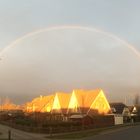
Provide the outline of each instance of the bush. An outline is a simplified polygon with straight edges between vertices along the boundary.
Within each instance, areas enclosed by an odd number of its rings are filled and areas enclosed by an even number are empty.
[[[14,120],[14,121],[16,124],[28,126],[36,126],[37,124],[35,121],[29,118],[21,118],[23,119],[19,118],[17,119]]]
[[[63,127],[67,127],[76,126],[80,126],[80,123],[76,122],[70,122],[69,120],[69,122],[55,121],[49,121],[51,122],[47,122],[43,124],[43,127],[58,127],[56,126],[61,127],[59,126]]]

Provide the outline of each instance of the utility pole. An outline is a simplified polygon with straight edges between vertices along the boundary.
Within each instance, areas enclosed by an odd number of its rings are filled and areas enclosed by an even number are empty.
[[[8,140],[11,140],[11,130],[8,130]]]

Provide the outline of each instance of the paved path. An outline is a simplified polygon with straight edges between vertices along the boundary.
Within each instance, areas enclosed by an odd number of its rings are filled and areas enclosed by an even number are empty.
[[[94,136],[87,138],[83,139],[86,140],[140,140],[140,125],[138,126],[134,126],[128,127],[121,129],[115,130],[104,132],[102,134]]]
[[[11,130],[11,135],[12,133],[11,137],[12,135],[12,140],[47,140],[47,139],[43,137],[47,136],[44,134],[40,134],[30,133],[22,131],[12,128],[8,127],[9,126],[1,125],[0,123],[0,131],[2,134],[1,136],[0,134],[0,139],[3,138],[8,138],[8,130]]]

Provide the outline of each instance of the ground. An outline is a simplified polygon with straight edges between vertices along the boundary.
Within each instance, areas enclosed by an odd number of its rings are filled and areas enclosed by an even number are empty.
[[[12,140],[46,140],[46,138],[43,138],[46,136],[43,134],[39,134],[29,133],[18,130],[17,130],[13,128],[7,127],[9,126],[0,125],[0,131],[2,134],[0,136],[0,140],[7,139],[8,137],[8,130],[11,130],[11,135],[12,133],[11,137],[12,135]]]
[[[86,140],[140,140],[140,125],[136,126],[133,126],[121,129],[109,131],[110,132],[106,132],[99,134],[101,135],[97,135],[83,139]]]
[[[85,137],[85,138],[80,137],[80,139],[78,140],[126,140],[124,139],[131,140],[140,140],[140,125],[135,125],[137,126],[132,125],[134,126],[127,126],[118,128],[109,129],[99,132],[101,133],[93,134],[93,136],[90,135],[89,137]],[[44,138],[47,136],[44,134],[39,134],[29,133],[14,129],[7,126],[1,125],[0,126],[0,131],[2,134],[0,136],[0,140],[4,140],[8,138],[8,130],[11,130],[12,135],[12,139],[15,140],[46,140],[51,138]],[[56,135],[55,139],[57,140],[58,138]],[[71,140],[75,138],[69,138],[69,140],[71,139]],[[74,134],[73,132],[72,136]],[[74,139],[76,140],[78,138]]]

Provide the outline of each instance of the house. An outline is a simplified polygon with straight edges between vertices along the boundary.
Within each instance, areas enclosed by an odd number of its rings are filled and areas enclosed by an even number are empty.
[[[70,94],[62,93],[56,93],[54,99],[51,112],[54,113],[66,114],[67,112],[68,107],[70,99],[71,94],[70,96]]]
[[[138,105],[134,105],[131,112],[132,113],[136,115],[140,116],[140,106]]]
[[[49,95],[51,96],[41,96],[34,99],[30,102],[25,105],[25,112],[31,113],[34,112],[51,112],[53,102],[54,98],[54,95]]]
[[[34,99],[29,103],[27,103],[25,111],[29,113],[33,113],[39,112],[46,113],[50,113],[51,118],[54,119],[62,120],[66,120],[70,117],[69,116],[76,114],[84,114],[92,116],[93,115],[102,115],[107,114],[111,111],[110,106],[107,100],[103,91],[99,89],[95,90],[73,90],[73,92],[71,94],[67,93],[58,92],[54,95],[45,96],[41,96]]]
[[[130,121],[131,117],[131,114],[129,109],[125,104],[120,102],[121,103],[117,102],[119,103],[110,103],[110,108],[111,106],[112,113],[119,116],[122,115],[123,117],[124,122],[126,122]]]
[[[87,114],[74,114],[76,115],[71,115],[71,117],[69,119],[74,122],[76,122],[82,125],[83,126],[89,126],[93,128],[103,127],[112,126],[114,125],[114,116],[112,115],[103,115],[91,116]]]
[[[131,114],[132,122],[139,122],[140,120],[140,106],[138,105],[134,105],[131,110]]]
[[[68,108],[68,112],[69,114],[73,113],[90,114],[106,114],[110,112],[110,106],[102,90],[92,90],[88,91],[84,90],[74,90],[72,93],[69,104]]]
[[[83,125],[93,125],[93,118],[90,116],[86,114],[73,114],[75,115],[71,115],[69,118],[71,121],[76,122]]]

